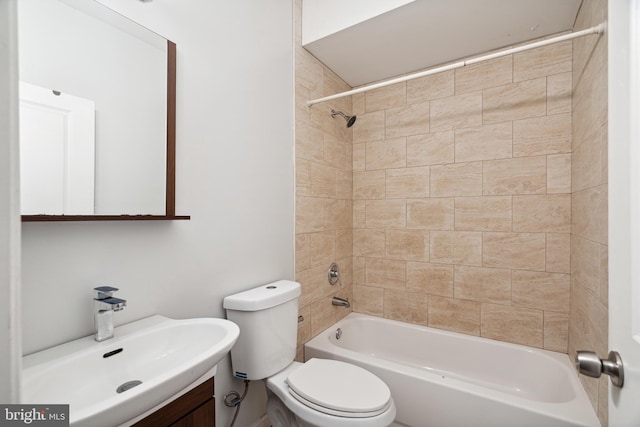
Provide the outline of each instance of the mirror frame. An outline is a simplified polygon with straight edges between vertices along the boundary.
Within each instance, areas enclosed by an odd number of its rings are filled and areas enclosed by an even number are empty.
[[[22,222],[74,221],[99,221],[164,220],[188,220],[191,216],[180,216],[175,214],[175,195],[176,189],[175,182],[176,132],[176,67],[177,59],[176,44],[167,39],[167,105],[166,112],[167,116],[166,143],[166,180],[165,215],[129,215],[125,214],[117,215],[22,215]]]

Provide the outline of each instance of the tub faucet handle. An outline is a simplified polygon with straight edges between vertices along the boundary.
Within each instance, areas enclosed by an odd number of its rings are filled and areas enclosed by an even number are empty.
[[[329,284],[333,286],[337,283],[340,283],[340,276],[339,267],[336,263],[332,263],[328,271],[328,280]]]

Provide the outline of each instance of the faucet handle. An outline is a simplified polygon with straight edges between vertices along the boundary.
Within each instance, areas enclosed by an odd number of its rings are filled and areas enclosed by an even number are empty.
[[[114,292],[118,291],[118,288],[113,287],[109,286],[100,286],[102,287],[98,287],[94,288],[94,299],[99,300],[101,300],[112,297]]]

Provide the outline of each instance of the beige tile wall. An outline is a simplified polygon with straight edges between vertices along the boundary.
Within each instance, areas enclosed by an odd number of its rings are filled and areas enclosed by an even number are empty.
[[[476,335],[558,351],[567,352],[568,344],[570,287],[571,177],[572,121],[571,108],[572,42],[567,42],[399,84],[353,96],[353,106],[358,119],[353,131],[353,290],[355,311]]]
[[[300,46],[300,0],[296,0],[296,279],[303,284],[299,346],[350,311],[330,305],[332,295],[350,297],[355,311],[572,354],[579,347],[607,353],[607,169],[606,38],[583,38],[434,75],[308,108],[305,101],[349,89],[338,77]],[[606,18],[606,0],[584,0],[576,24],[576,31],[597,24]],[[607,418],[607,381],[581,378],[604,426]],[[342,286],[330,287],[326,281],[327,268],[333,260],[341,264]],[[355,126],[347,131],[343,119],[330,119],[331,108],[359,115]]]
[[[331,103],[325,103],[309,108],[305,101],[350,89],[339,77],[301,47],[301,0],[295,0],[296,47],[295,54],[295,108],[296,230],[296,280],[301,283],[300,313],[304,319],[299,325],[298,348],[298,360],[302,360],[302,346],[306,341],[344,316],[352,310],[331,305],[331,297],[336,296],[352,299],[352,216],[353,212],[352,141],[352,130],[346,128],[346,122],[340,117],[333,119],[330,114],[331,108],[349,113],[352,109],[350,97]],[[330,286],[327,279],[328,268],[333,261],[339,264],[341,275],[341,284]]]
[[[570,308],[569,353],[572,357],[576,350],[594,350],[603,357],[608,353],[608,294],[607,175],[607,35],[577,39],[573,42],[573,113],[571,223],[571,293]],[[609,383],[608,379],[595,379],[579,376],[603,425],[607,426],[607,388]],[[584,0],[576,24],[576,30],[588,28],[606,20],[607,12],[607,0]]]

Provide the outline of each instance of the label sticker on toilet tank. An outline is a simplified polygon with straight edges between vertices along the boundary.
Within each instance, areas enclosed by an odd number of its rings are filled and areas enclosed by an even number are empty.
[[[0,427],[26,426],[59,427],[69,427],[69,405],[63,404],[40,405],[26,404],[14,404],[6,405],[0,404]]]

